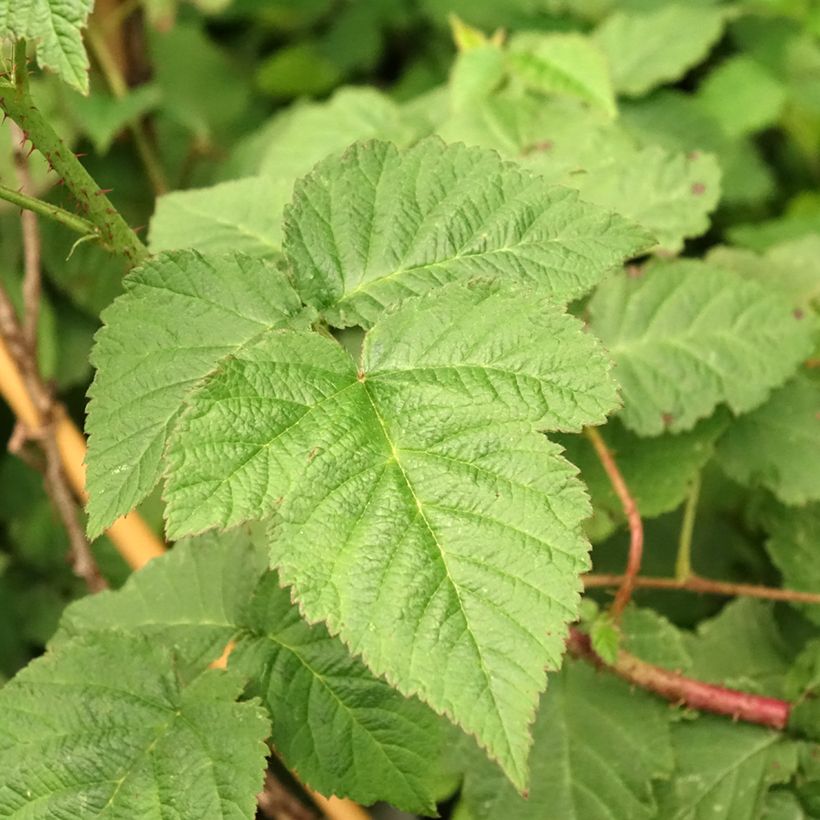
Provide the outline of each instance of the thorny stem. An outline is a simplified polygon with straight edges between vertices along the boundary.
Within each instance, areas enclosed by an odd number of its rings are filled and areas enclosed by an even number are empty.
[[[24,84],[1,81],[0,86],[0,107],[20,128],[23,134],[43,155],[64,182],[76,199],[82,212],[98,229],[102,239],[113,251],[125,257],[131,265],[135,265],[146,257],[148,251],[125,221],[74,154],[69,149],[35,105]],[[26,71],[25,66],[15,65],[15,76]]]
[[[684,581],[692,575],[691,551],[695,519],[701,484],[700,473],[694,476],[687,498],[684,511],[675,568],[675,575],[677,580]]]
[[[747,693],[699,681],[645,662],[622,650],[613,664],[607,664],[593,651],[589,637],[574,626],[570,631],[567,646],[570,653],[620,677],[629,683],[656,694],[676,704],[729,717],[733,719],[781,730],[787,726],[792,705],[786,701]]]
[[[101,32],[93,25],[87,30],[87,38],[95,57],[98,66],[114,96],[118,99],[124,98],[128,93],[128,86]],[[168,190],[168,184],[162,164],[153,147],[143,120],[137,119],[129,127],[135,146],[151,182],[155,195],[159,196]]]
[[[102,243],[102,237],[97,227],[89,221],[71,212],[45,201],[0,184],[0,199],[7,201],[19,207],[33,212],[38,215],[55,221],[75,232],[87,237],[97,237]]]
[[[677,590],[703,594],[711,594],[730,597],[749,597],[767,600],[820,605],[820,594],[788,589],[776,588],[759,585],[719,581],[695,575],[690,575],[686,578],[636,576],[633,580],[633,588],[650,589]],[[615,574],[597,574],[591,573],[582,577],[585,588],[618,587],[623,583],[623,576]]]
[[[628,523],[630,534],[630,542],[627,566],[611,608],[612,619],[617,624],[624,609],[631,599],[635,579],[640,571],[643,551],[643,526],[637,505],[628,488],[613,456],[600,434],[595,428],[588,427],[583,431],[591,443],[620,501]]]

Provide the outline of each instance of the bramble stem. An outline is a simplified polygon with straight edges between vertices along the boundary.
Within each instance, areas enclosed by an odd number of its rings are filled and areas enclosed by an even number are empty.
[[[749,597],[768,600],[820,605],[820,594],[751,584],[720,581],[693,575],[683,579],[668,577],[658,577],[638,576],[632,580],[634,588],[676,590],[704,594],[712,594],[730,597]],[[582,577],[586,589],[608,587],[619,587],[623,582],[624,576],[615,574],[597,574],[591,573]]]
[[[630,542],[627,566],[611,608],[612,620],[617,624],[624,609],[631,599],[635,579],[640,571],[643,551],[643,526],[637,505],[627,486],[612,454],[599,432],[594,428],[588,427],[583,431],[592,444],[605,471],[620,501],[627,520],[630,532]]]
[[[621,650],[613,664],[607,664],[593,651],[589,637],[577,628],[572,627],[567,643],[568,651],[602,669],[608,670],[629,683],[656,694],[674,703],[743,721],[781,730],[788,724],[791,706],[787,701],[752,694],[712,684],[705,683],[642,661],[629,653]]]
[[[23,209],[34,212],[38,215],[55,221],[75,232],[85,236],[102,238],[96,226],[89,221],[60,207],[0,184],[0,198],[9,202]]]
[[[81,210],[96,227],[102,240],[112,251],[125,257],[131,265],[136,265],[147,256],[147,249],[83,166],[43,116],[24,87],[20,89],[15,85],[3,80],[0,84],[0,108],[17,123],[24,135],[40,151],[64,182],[76,199]]]
[[[683,581],[692,575],[691,550],[694,526],[701,483],[699,472],[694,478],[687,497],[683,518],[675,567],[676,580]]]

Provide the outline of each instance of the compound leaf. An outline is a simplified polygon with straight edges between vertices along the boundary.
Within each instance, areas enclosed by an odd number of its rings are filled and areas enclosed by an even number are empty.
[[[37,59],[40,66],[54,71],[66,82],[86,94],[89,86],[88,74],[89,62],[82,38],[82,32],[94,4],[92,0],[0,0],[0,39],[25,39],[37,42]]]
[[[572,429],[600,421],[615,399],[605,359],[580,324],[544,298],[476,282],[444,288],[387,314],[366,337],[359,369],[340,346],[317,334],[280,331],[232,356],[192,399],[169,444],[168,526],[175,535],[276,513],[271,539],[272,559],[309,620],[325,620],[374,671],[448,715],[479,738],[520,787],[525,782],[530,723],[546,668],[560,665],[566,622],[576,616],[578,575],[586,565],[586,545],[579,527],[589,508],[575,471],[537,430]]]
[[[820,378],[810,371],[798,375],[784,386],[772,394],[769,400],[752,412],[737,419],[720,441],[717,453],[720,465],[732,478],[746,485],[763,486],[770,490],[784,503],[796,505],[820,499],[820,419],[817,414],[820,407]]]
[[[630,96],[639,96],[659,85],[680,79],[689,69],[703,60],[722,34],[726,17],[726,11],[716,6],[671,3],[647,12],[619,11],[608,17],[596,32],[596,40],[608,57],[616,90]]]
[[[430,137],[403,153],[387,142],[355,144],[341,157],[333,157],[319,164],[296,188],[285,218],[285,250],[292,262],[295,284],[305,302],[321,310],[333,326],[371,325],[385,307],[404,297],[418,295],[447,282],[477,276],[502,278],[512,283],[525,283],[565,300],[581,295],[599,281],[603,274],[648,245],[647,234],[622,218],[579,200],[575,192],[546,186],[544,180],[501,158],[491,150],[446,144]]]
[[[119,515],[129,512],[156,484],[160,476],[160,461],[170,427],[178,414],[187,393],[227,355],[274,328],[291,324],[305,326],[308,319],[298,298],[283,275],[265,261],[239,255],[205,257],[194,251],[161,254],[125,277],[126,292],[101,314],[105,326],[98,334],[91,361],[98,370],[89,394],[87,430],[90,435],[88,459],[89,533],[96,536]]]
[[[669,777],[673,764],[668,708],[650,695],[635,690],[613,677],[604,676],[576,662],[568,662],[562,672],[551,679],[549,690],[542,700],[533,730],[535,738],[530,760],[533,784],[527,799],[523,799],[505,782],[497,768],[485,761],[478,761],[468,770],[462,794],[463,806],[471,820],[493,820],[501,816],[514,820],[576,820],[649,819],[659,816],[652,792],[652,779]]]
[[[228,664],[249,682],[247,690],[261,698],[271,712],[273,727],[271,739],[282,759],[309,785],[325,794],[345,795],[366,804],[385,799],[408,811],[431,813],[440,741],[440,719],[418,700],[406,698],[372,673],[321,625],[308,626],[273,573],[266,571],[267,557],[246,531],[240,529],[227,534],[212,534],[182,542],[131,577],[122,589],[86,598],[68,608],[53,646],[82,634],[111,629],[140,633],[155,643],[173,647],[188,662],[206,663],[219,656],[230,640],[236,642]]]
[[[615,275],[600,287],[590,302],[591,326],[605,343],[616,362],[624,400],[623,423],[640,435],[656,435],[667,429],[674,432],[690,429],[697,420],[708,415],[723,401],[736,413],[747,412],[764,402],[772,388],[781,386],[811,349],[812,324],[795,315],[786,299],[732,273],[690,259],[672,262],[652,265],[636,275]]]
[[[265,764],[269,727],[265,713],[256,702],[235,703],[243,684],[235,674],[208,669],[189,681],[182,681],[171,652],[143,637],[112,632],[93,635],[93,641],[73,641],[33,662],[0,691],[0,812],[3,816],[147,818],[196,817],[243,819],[253,815]]]

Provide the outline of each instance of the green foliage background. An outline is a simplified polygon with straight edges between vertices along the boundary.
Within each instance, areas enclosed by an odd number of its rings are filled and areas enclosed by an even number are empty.
[[[607,630],[608,591],[590,590],[578,612],[581,573],[622,573],[629,536],[620,503],[581,428],[600,423],[645,521],[644,575],[674,577],[684,506],[696,503],[691,563],[705,577],[820,593],[820,7],[811,0],[669,1],[661,0],[149,0],[134,4],[141,26],[127,93],[115,95],[82,44],[90,3],[0,0],[0,35],[29,38],[43,72],[33,73],[31,94],[131,225],[140,226],[153,259],[126,278],[124,261],[42,219],[44,276],[38,363],[90,436],[88,526],[96,558],[114,590],[89,598],[65,561],[68,543],[36,472],[8,453],[0,466],[0,817],[251,817],[270,742],[286,765],[320,792],[460,819],[820,818],[819,606],[640,589],[626,612],[620,639]],[[796,702],[792,725],[783,733],[680,710],[562,654],[566,624],[580,617],[599,643],[708,682]],[[153,526],[180,542],[133,577],[102,531],[136,505]],[[18,210],[0,204],[0,281],[19,306],[22,259]],[[157,197],[127,127],[143,120],[170,191]],[[30,160],[40,197],[70,209],[71,198],[35,151]],[[7,128],[0,131],[0,183],[13,185],[12,144]],[[230,640],[236,643],[227,672],[206,669]],[[364,533],[354,556],[340,535],[353,521]],[[386,543],[407,563],[372,562],[373,549]],[[435,527],[420,531],[416,509],[436,509]],[[351,492],[338,507],[323,506],[346,481]],[[508,507],[496,505],[500,486],[516,487]],[[2,436],[11,437],[14,418],[1,407]]]

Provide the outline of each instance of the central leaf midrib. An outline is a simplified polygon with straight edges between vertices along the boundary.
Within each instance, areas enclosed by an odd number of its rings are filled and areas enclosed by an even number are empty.
[[[360,383],[372,407],[374,415],[381,429],[386,443],[401,474],[406,487],[417,507],[419,516],[429,533],[439,553],[446,577],[455,595],[465,627],[475,650],[483,677],[501,726],[508,751],[513,756],[513,747],[492,686],[492,679],[486,667],[480,646],[471,625],[462,599],[461,592],[450,572],[445,553],[432,525],[426,515],[421,500],[418,496],[400,460],[398,450],[391,439],[386,424],[368,387],[366,379],[362,378]]]

